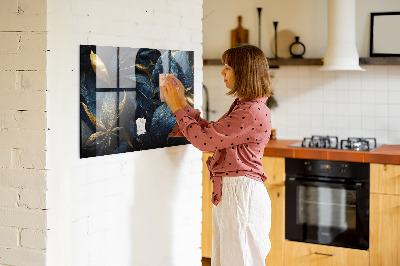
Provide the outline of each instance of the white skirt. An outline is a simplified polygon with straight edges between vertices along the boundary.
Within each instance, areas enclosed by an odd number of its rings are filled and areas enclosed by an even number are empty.
[[[267,191],[263,183],[244,176],[238,177],[222,177],[222,195],[221,200],[217,206],[213,205],[212,218],[213,227],[212,248],[212,266],[261,266],[265,265],[265,259],[271,247],[269,235],[271,224],[271,202]]]

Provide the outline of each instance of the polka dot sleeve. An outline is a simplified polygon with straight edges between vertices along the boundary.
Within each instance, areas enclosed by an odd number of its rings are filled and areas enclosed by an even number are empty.
[[[180,109],[175,112],[174,115],[179,125],[179,128],[183,135],[197,148],[203,151],[209,151],[217,149],[230,148],[248,142],[252,133],[256,126],[257,121],[252,113],[247,109],[241,109],[239,108],[232,111],[232,112],[216,122],[212,122],[202,125],[187,114],[184,110]]]
[[[187,115],[192,118],[198,122],[200,126],[204,127],[208,125],[209,123],[208,121],[200,117],[200,111],[196,109],[195,109],[188,104],[187,104],[184,110]],[[173,130],[171,132],[168,137],[185,137],[180,130],[178,123],[177,123]]]

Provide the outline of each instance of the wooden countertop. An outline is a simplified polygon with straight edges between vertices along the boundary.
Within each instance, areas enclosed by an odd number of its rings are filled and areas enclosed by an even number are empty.
[[[347,161],[356,162],[374,163],[395,164],[400,164],[400,145],[384,145],[368,152],[364,151],[338,150],[311,148],[290,147],[289,145],[302,141],[300,140],[270,140],[264,151],[264,156],[271,156],[291,158],[311,159],[322,160]]]

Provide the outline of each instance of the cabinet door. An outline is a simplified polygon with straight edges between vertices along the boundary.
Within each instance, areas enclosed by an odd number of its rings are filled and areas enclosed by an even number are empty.
[[[285,183],[285,158],[281,157],[276,157],[264,156],[262,159],[263,168],[268,178],[267,179],[265,183],[267,184],[280,185],[284,185]]]
[[[400,265],[400,196],[394,195],[371,194],[370,199],[370,254],[371,266],[385,266]]]
[[[400,165],[380,164],[370,164],[370,182],[371,180],[370,189],[371,193],[380,193],[396,195],[400,195]]]
[[[210,177],[208,169],[206,165],[206,162],[209,156],[212,156],[212,153],[208,152],[204,152],[202,157],[203,165],[203,179],[202,184],[203,188],[202,197],[202,240],[201,238],[202,246],[202,257],[211,258],[212,250],[212,205],[211,201],[212,191],[212,184],[210,181]]]
[[[312,244],[289,241],[285,241],[285,266],[355,266],[365,266],[369,265],[369,255],[368,251],[344,248]]]
[[[285,191],[284,186],[277,186],[265,184],[271,201],[272,212],[271,213],[271,230],[269,236],[271,243],[271,249],[268,254],[266,258],[266,266],[272,266],[283,265],[284,236],[285,230],[284,224],[285,211],[284,213],[285,199]]]

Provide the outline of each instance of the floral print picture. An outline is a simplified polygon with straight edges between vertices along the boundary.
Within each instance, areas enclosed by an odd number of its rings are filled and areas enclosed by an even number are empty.
[[[86,45],[80,45],[80,158],[84,158],[173,146],[182,145],[190,143],[184,138],[168,138],[169,134],[177,124],[167,103],[160,101],[159,74],[172,74],[182,82],[186,90],[185,97],[188,103],[193,106],[194,100],[194,72],[193,51],[185,51],[119,47]]]

